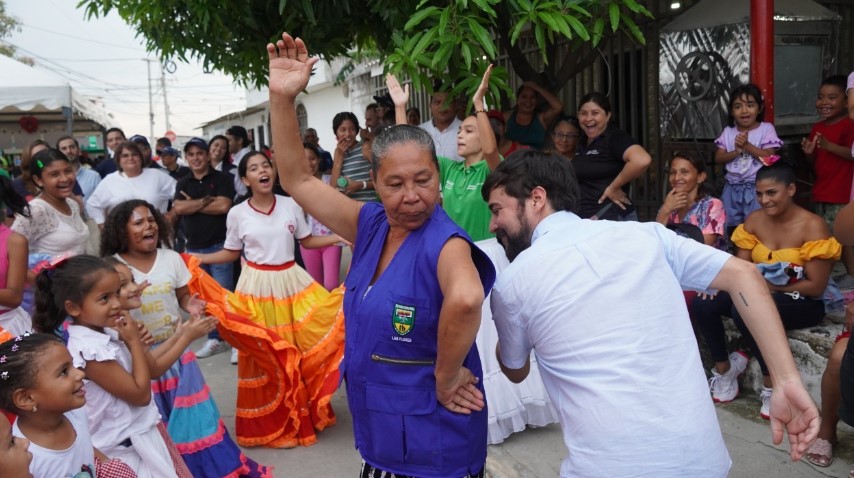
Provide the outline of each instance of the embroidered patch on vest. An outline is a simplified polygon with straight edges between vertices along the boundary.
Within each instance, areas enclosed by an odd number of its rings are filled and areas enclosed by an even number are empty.
[[[407,335],[413,329],[416,312],[415,307],[408,306],[399,304],[395,304],[394,306],[392,318],[392,324],[395,331],[401,336]]]

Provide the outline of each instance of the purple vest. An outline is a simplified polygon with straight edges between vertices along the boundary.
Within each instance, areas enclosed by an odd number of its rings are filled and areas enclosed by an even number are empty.
[[[366,203],[361,209],[351,268],[345,282],[345,298],[346,344],[344,364],[348,401],[353,420],[356,445],[365,461],[375,467],[397,474],[425,477],[458,477],[480,472],[484,467],[486,455],[487,409],[467,415],[452,413],[438,403],[435,392],[434,368],[437,351],[437,330],[443,298],[437,276],[438,257],[443,246],[451,237],[462,237],[470,242],[468,236],[438,206],[423,226],[409,234],[382,275],[370,286],[389,227],[382,204]],[[495,271],[487,256],[472,244],[472,257],[480,275],[485,294],[490,291],[495,279]],[[464,365],[483,382],[481,363],[474,343],[464,361]]]

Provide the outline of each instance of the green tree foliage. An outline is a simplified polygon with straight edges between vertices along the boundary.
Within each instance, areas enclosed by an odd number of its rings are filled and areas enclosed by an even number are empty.
[[[634,19],[652,16],[637,0],[210,0],[81,0],[79,6],[85,9],[89,17],[96,17],[114,10],[144,37],[148,49],[163,57],[199,58],[208,69],[217,69],[232,75],[245,85],[265,85],[267,64],[263,46],[286,31],[305,40],[311,52],[327,58],[373,55],[382,60],[388,69],[411,79],[415,87],[432,90],[432,78],[440,78],[457,93],[473,93],[485,68],[502,50],[508,53],[513,68],[519,76],[557,90],[579,71],[596,59],[596,46],[609,36],[625,33],[641,44],[645,40]],[[536,71],[520,47],[520,37],[533,37],[545,65],[544,72]],[[493,72],[491,95],[508,94],[508,72],[500,67]],[[558,44],[568,41],[572,53],[558,58]]]
[[[15,48],[11,45],[1,40],[10,36],[13,32],[20,31],[20,24],[18,20],[10,15],[6,12],[5,1],[0,0],[0,55],[15,57]]]

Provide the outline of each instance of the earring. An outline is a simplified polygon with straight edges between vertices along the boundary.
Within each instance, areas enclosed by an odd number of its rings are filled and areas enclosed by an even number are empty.
[[[35,413],[37,412],[37,406],[35,405],[34,404],[32,412]]]

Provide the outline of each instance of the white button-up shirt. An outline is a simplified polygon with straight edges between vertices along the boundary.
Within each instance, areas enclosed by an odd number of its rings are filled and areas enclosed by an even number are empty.
[[[500,275],[492,292],[491,307],[498,332],[502,363],[513,369],[523,368],[531,349],[535,350],[541,375],[553,404],[559,410],[564,439],[571,455],[561,465],[561,476],[656,477],[726,477],[731,463],[720,431],[681,288],[706,290],[730,256],[714,248],[680,237],[656,223],[619,222],[582,220],[568,212],[557,212],[544,219],[534,230],[531,247],[521,253]]]
[[[461,161],[464,159],[457,154],[457,136],[462,123],[458,118],[454,118],[453,122],[443,131],[438,130],[431,120],[421,124],[420,127],[429,133],[433,139],[435,146],[437,156],[445,157],[457,161]]]

